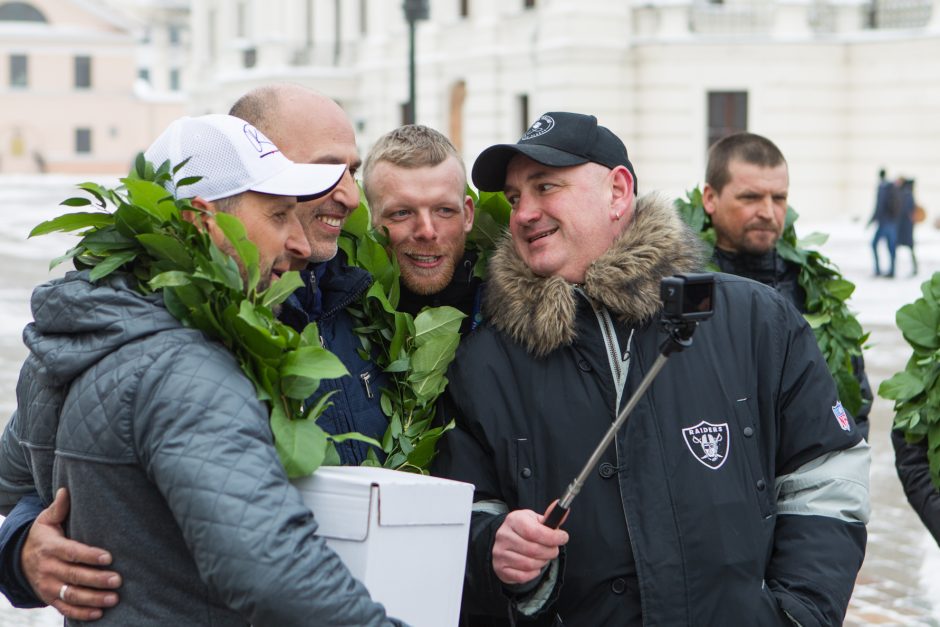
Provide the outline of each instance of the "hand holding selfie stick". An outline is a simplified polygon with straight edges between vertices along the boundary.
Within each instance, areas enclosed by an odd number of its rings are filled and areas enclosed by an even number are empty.
[[[713,314],[712,303],[714,277],[710,274],[682,274],[664,278],[661,282],[661,297],[664,305],[662,324],[668,336],[660,348],[660,353],[654,363],[595,449],[580,473],[569,485],[565,493],[553,508],[546,515],[543,524],[554,529],[558,528],[566,516],[573,501],[623,424],[658,374],[671,354],[688,348],[692,343],[692,336],[700,320],[708,319]]]

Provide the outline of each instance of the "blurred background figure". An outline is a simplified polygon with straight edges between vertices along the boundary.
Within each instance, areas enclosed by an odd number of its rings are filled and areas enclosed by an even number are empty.
[[[918,274],[918,266],[914,248],[914,227],[916,223],[922,221],[925,216],[922,208],[918,207],[914,197],[914,180],[899,177],[894,185],[899,196],[898,201],[897,235],[896,248],[906,247],[910,250],[911,266],[911,277]]]
[[[887,180],[884,168],[879,171],[879,182],[877,188],[875,210],[868,224],[876,223],[876,229],[872,244],[875,276],[895,277],[895,262],[898,231],[899,196],[896,184]],[[882,274],[879,258],[878,245],[883,238],[886,242],[889,258],[889,268],[886,274]]]

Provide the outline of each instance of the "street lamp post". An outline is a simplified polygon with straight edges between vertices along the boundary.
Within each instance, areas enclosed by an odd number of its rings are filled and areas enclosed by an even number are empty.
[[[403,8],[409,29],[409,97],[405,119],[405,124],[414,124],[416,120],[415,41],[416,21],[421,20],[427,20],[429,16],[429,0],[404,0]]]

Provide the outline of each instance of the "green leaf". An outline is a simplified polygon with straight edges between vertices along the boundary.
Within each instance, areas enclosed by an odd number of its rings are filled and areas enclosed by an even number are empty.
[[[89,275],[89,280],[93,283],[107,276],[122,266],[136,257],[136,253],[130,250],[129,252],[119,253],[110,256],[92,269]]]
[[[828,234],[818,233],[820,232],[814,232],[805,237],[798,240],[798,246],[805,248],[822,246],[827,242],[829,237]]]
[[[137,236],[137,239],[154,258],[167,261],[185,272],[191,272],[194,268],[190,250],[186,248],[174,237],[158,233],[145,233]]]
[[[290,271],[283,274],[278,280],[273,282],[268,288],[259,294],[262,300],[262,305],[266,307],[273,307],[282,303],[294,292],[303,286],[303,282],[298,272],[294,271]]]
[[[360,238],[364,236],[370,228],[370,218],[365,195],[360,186],[360,202],[356,209],[350,214],[343,226],[343,230],[351,234],[356,238]]]
[[[282,463],[289,477],[294,478],[308,475],[321,465],[326,455],[328,444],[328,434],[313,421],[304,419],[290,420],[280,406],[275,404],[271,412],[271,426],[276,448]]]
[[[98,228],[107,226],[113,223],[113,215],[106,213],[86,213],[73,213],[65,214],[41,223],[32,229],[28,236],[31,237],[62,231],[69,232],[89,228]]]
[[[446,306],[425,309],[414,318],[415,332],[415,342],[418,347],[439,337],[452,337],[458,334],[461,322],[466,316],[460,311],[453,307]]]
[[[75,197],[64,200],[60,204],[65,206],[76,207],[92,205],[89,199],[81,197]]]
[[[148,283],[149,287],[155,291],[170,287],[178,287],[186,285],[190,285],[191,279],[189,273],[182,271],[167,271],[153,277]]]
[[[923,381],[906,371],[902,371],[893,375],[891,378],[882,382],[878,389],[878,395],[889,400],[907,401],[921,394],[924,390],[924,385]]]
[[[173,216],[179,215],[172,197],[166,189],[156,183],[146,180],[130,179],[121,179],[128,191],[128,198],[133,204],[149,213],[155,218],[161,222],[169,221]]]
[[[280,371],[282,391],[287,397],[305,399],[314,393],[319,386],[321,379],[330,379],[348,375],[348,371],[339,359],[333,354],[320,346],[305,346],[289,352],[281,362]]]
[[[244,226],[240,220],[232,215],[217,211],[214,215],[214,220],[226,237],[248,273],[248,282],[247,289],[253,292],[257,286],[260,278],[259,261],[259,254],[256,246],[249,240]]]
[[[900,308],[896,315],[897,325],[907,341],[917,348],[932,350],[940,349],[940,341],[937,331],[940,320],[940,311],[929,306],[924,300],[919,299],[913,303]]]

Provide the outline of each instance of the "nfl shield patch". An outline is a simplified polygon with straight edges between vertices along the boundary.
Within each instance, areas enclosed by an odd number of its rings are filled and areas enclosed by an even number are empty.
[[[836,405],[832,407],[832,411],[838,421],[840,428],[846,431],[851,431],[851,426],[848,417],[840,401],[837,401]]]
[[[727,459],[730,449],[730,433],[727,423],[713,424],[702,420],[698,425],[682,429],[685,442],[689,450],[698,461],[710,469],[716,470],[722,466]]]

